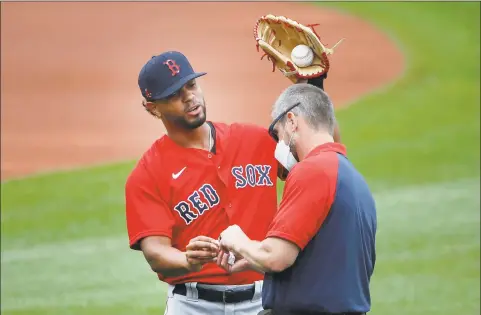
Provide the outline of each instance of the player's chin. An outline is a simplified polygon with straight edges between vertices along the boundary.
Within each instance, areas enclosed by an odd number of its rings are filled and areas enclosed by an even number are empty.
[[[186,124],[187,125],[189,129],[195,129],[203,125],[206,121],[206,116],[204,113],[200,113],[200,114],[194,117],[190,117],[185,120]]]

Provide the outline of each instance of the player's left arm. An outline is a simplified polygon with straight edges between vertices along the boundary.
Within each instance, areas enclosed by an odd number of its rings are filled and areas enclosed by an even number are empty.
[[[333,200],[332,181],[324,172],[315,170],[309,163],[301,163],[296,167],[287,182],[282,202],[266,237],[262,242],[250,240],[238,226],[232,226],[222,232],[220,242],[223,247],[227,248],[245,259],[253,269],[268,272],[280,272],[291,266],[295,261],[300,251],[304,249],[307,244],[318,231],[328,213]],[[315,189],[312,188],[312,182],[316,182]]]
[[[336,120],[336,122],[334,126],[334,132],[333,134],[334,142],[339,143],[341,143],[341,138],[339,125]]]
[[[296,82],[298,83],[307,83],[315,86],[324,90],[324,82],[327,78],[328,73],[324,73],[322,76],[315,78],[308,79],[308,80],[304,79],[300,79]],[[333,134],[334,142],[339,143],[341,143],[341,138],[339,125],[336,120],[334,127],[334,131]]]

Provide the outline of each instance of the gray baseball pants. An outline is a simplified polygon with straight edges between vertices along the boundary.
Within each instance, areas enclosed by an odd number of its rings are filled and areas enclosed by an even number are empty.
[[[263,310],[261,301],[263,281],[257,281],[251,285],[209,285],[193,283],[187,283],[186,285],[187,289],[186,296],[173,293],[174,287],[173,285],[168,285],[167,298],[164,315],[256,315]],[[249,300],[237,303],[209,302],[205,300],[199,299],[196,285],[202,287],[222,291],[229,289],[244,288],[255,286],[255,292],[252,300]]]

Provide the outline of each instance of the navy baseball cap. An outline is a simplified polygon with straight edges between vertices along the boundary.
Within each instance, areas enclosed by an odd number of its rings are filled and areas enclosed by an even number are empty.
[[[205,72],[195,72],[185,55],[176,51],[168,51],[156,56],[154,56],[144,65],[139,74],[138,80],[138,84],[142,94],[148,101],[163,99],[173,94],[183,87],[189,81],[206,74]]]

